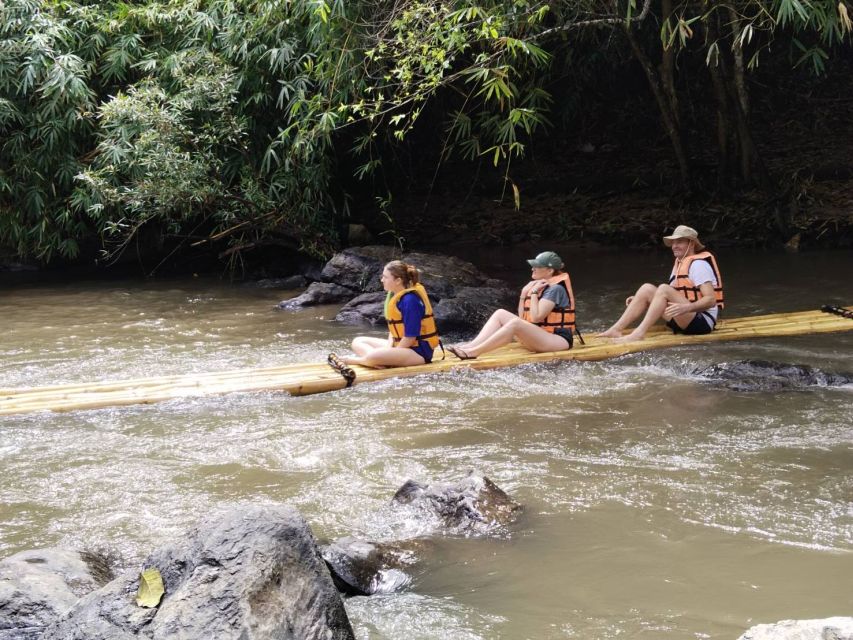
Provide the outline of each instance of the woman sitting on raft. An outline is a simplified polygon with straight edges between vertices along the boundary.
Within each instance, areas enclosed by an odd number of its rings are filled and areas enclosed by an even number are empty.
[[[572,348],[575,325],[575,305],[571,282],[560,257],[555,252],[545,251],[528,261],[532,271],[532,279],[521,291],[518,307],[518,315],[503,309],[495,311],[476,337],[468,343],[447,347],[449,351],[461,359],[472,359],[510,343],[514,339],[530,350],[536,352],[545,352],[566,350]]]
[[[414,266],[396,260],[385,265],[381,277],[383,288],[387,293],[384,314],[390,330],[386,339],[358,335],[352,342],[352,349],[356,355],[341,358],[346,365],[356,364],[371,367],[396,367],[420,365],[431,362],[434,350],[439,344],[439,338],[433,316],[432,308],[426,291],[419,282],[419,274]]]

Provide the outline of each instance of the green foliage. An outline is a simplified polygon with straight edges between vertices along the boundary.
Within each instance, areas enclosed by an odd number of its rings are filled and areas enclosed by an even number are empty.
[[[42,259],[76,256],[80,242],[99,238],[110,254],[122,248],[145,226],[192,243],[209,243],[225,257],[265,244],[278,244],[322,254],[335,248],[335,228],[348,211],[340,158],[348,152],[358,157],[351,177],[365,178],[387,169],[392,152],[409,143],[416,128],[443,122],[442,161],[454,154],[471,160],[486,158],[502,170],[518,204],[519,190],[510,175],[511,164],[550,123],[554,108],[550,91],[571,74],[580,84],[561,91],[563,105],[579,103],[576,95],[599,80],[573,52],[585,24],[620,28],[642,8],[632,0],[615,5],[597,0],[483,0],[476,4],[451,0],[307,0],[300,2],[273,0],[4,1],[0,3],[0,244]],[[698,52],[711,64],[733,47],[745,52],[750,69],[758,64],[760,51],[781,38],[791,45],[793,63],[821,72],[832,49],[849,40],[851,25],[845,0],[752,0],[734,5],[675,1],[672,16],[645,18],[660,26],[660,46]],[[597,54],[602,67],[611,64],[603,50],[626,45],[620,40],[606,40]],[[710,39],[705,25],[716,18],[724,31]]]

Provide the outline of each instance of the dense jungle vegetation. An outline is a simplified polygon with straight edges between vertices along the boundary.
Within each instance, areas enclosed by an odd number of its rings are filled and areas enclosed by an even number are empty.
[[[559,237],[643,238],[675,220],[693,221],[728,241],[796,242],[802,233],[836,239],[851,237],[850,136],[853,6],[848,0],[493,0],[477,4],[447,0],[240,0],[150,1],[1,0],[0,5],[0,247],[4,256],[41,261],[113,260],[137,244],[161,251],[203,251],[229,262],[270,248],[324,256],[345,242],[347,222],[362,222],[388,238],[413,243],[467,234],[502,241],[533,236],[544,223]]]

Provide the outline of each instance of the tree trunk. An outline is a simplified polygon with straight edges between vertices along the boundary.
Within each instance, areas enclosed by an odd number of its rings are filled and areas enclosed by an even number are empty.
[[[749,126],[748,119],[748,95],[743,69],[741,52],[741,64],[738,72],[737,52],[739,49],[734,42],[735,35],[731,41],[720,33],[720,26],[718,22],[722,17],[720,11],[712,11],[721,7],[710,1],[708,5],[712,10],[707,21],[709,41],[718,43],[717,64],[709,67],[719,110],[734,124],[735,145],[740,165],[740,177],[744,184],[756,183],[772,198],[778,197],[778,187],[771,178],[766,166],[758,152]],[[728,160],[728,136],[725,153]],[[732,33],[740,33],[735,25]]]
[[[723,192],[728,192],[731,186],[730,161],[731,121],[728,105],[728,99],[723,80],[716,62],[709,65],[709,71],[712,82],[713,91],[716,101],[717,143],[718,156],[717,185],[718,189]]]
[[[675,122],[680,128],[681,122],[680,113],[677,95],[675,88],[675,46],[665,46],[663,49],[661,63],[658,68],[661,80],[661,85],[664,93],[671,107]],[[672,4],[671,0],[662,0],[662,19],[664,23],[669,23],[672,16]]]
[[[732,116],[724,79],[721,69],[721,56],[718,48],[718,54],[714,57],[708,57],[707,63],[716,104],[716,119],[718,159],[717,182],[718,189],[723,192],[728,192],[732,186],[732,178],[730,166],[733,134],[732,127]],[[719,44],[719,35],[714,13],[707,19],[708,42]]]
[[[660,114],[667,134],[670,139],[676,158],[682,188],[686,191],[690,190],[690,176],[689,167],[678,121],[677,110],[668,97],[662,81],[658,72],[651,61],[638,42],[629,23],[625,28],[625,32],[633,52],[642,67],[659,108]]]

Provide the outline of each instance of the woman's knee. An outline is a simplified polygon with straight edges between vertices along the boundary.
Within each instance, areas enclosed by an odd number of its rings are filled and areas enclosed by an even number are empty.
[[[351,345],[354,351],[355,350],[360,347],[365,348],[369,348],[371,345],[368,338],[364,336],[356,336],[352,341]]]
[[[516,334],[519,329],[523,326],[527,324],[525,321],[518,317],[513,314],[513,318],[507,321],[504,325],[512,330],[513,334]]]

